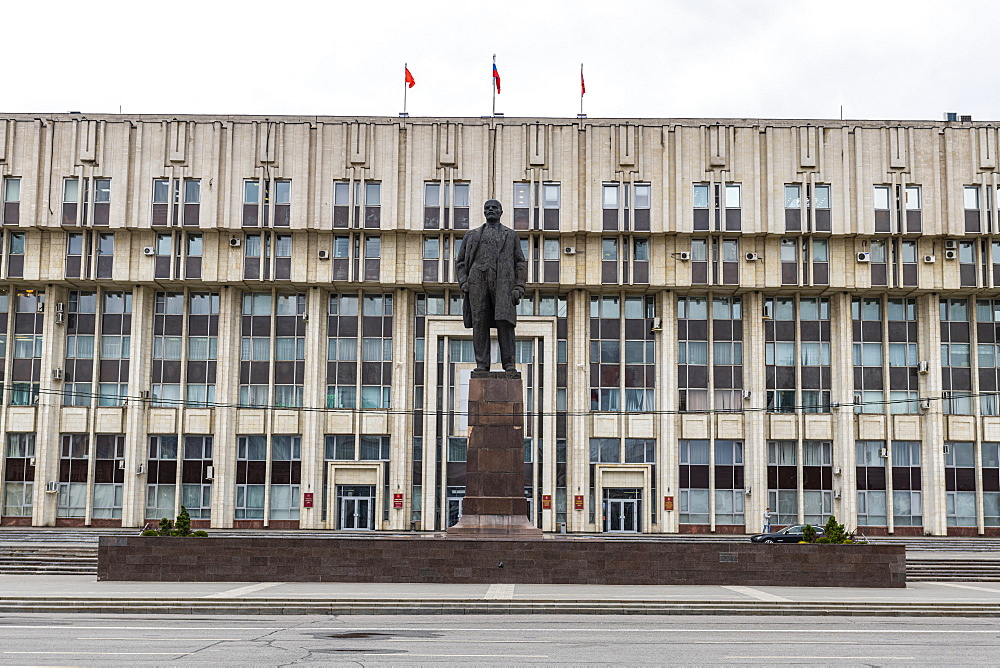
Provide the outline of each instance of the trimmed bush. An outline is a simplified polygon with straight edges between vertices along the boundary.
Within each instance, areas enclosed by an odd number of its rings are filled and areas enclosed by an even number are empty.
[[[185,506],[181,506],[181,511],[175,521],[165,518],[161,519],[156,530],[150,529],[142,532],[142,536],[164,536],[187,537],[208,537],[207,532],[201,530],[192,532],[190,516]]]

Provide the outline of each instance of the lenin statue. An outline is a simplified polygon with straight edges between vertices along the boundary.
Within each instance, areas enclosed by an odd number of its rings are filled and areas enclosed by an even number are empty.
[[[465,327],[472,329],[477,372],[488,372],[490,368],[490,329],[496,327],[503,370],[510,374],[516,373],[514,361],[514,330],[516,322],[516,307],[524,294],[527,271],[527,262],[522,252],[519,237],[515,231],[501,224],[502,207],[499,201],[491,199],[484,203],[485,224],[467,233],[462,243],[456,260],[457,280],[464,294],[463,315]]]

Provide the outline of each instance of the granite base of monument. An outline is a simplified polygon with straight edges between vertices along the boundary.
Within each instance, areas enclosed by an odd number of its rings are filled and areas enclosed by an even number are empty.
[[[711,585],[886,588],[906,586],[905,547],[900,545],[788,545],[698,541],[686,542],[636,539],[622,540],[547,535],[544,539],[407,537],[251,538],[173,538],[130,536],[101,536],[98,554],[98,580],[165,582],[327,582],[492,584]]]
[[[493,537],[542,538],[542,532],[527,519],[527,500],[524,495],[524,396],[520,374],[488,371],[473,373],[469,383],[468,410],[468,439],[466,463],[466,490],[459,522],[447,530],[448,537]]]

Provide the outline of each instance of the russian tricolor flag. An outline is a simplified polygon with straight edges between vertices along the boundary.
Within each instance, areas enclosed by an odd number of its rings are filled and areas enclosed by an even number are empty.
[[[496,88],[496,92],[499,94],[501,90],[501,82],[499,73],[495,63],[494,62],[493,67],[492,74]]]

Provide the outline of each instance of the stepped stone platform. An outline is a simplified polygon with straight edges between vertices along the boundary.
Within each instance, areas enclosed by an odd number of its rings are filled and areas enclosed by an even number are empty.
[[[905,547],[877,545],[771,545],[724,542],[609,541],[593,539],[547,537],[540,539],[496,538],[345,538],[337,541],[303,538],[171,538],[128,536],[101,536],[98,551],[98,580],[186,582],[339,582],[469,584],[492,584],[717,585],[893,588],[906,586]]]

